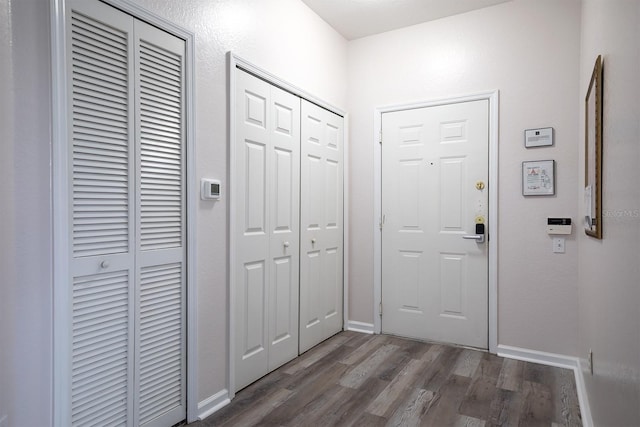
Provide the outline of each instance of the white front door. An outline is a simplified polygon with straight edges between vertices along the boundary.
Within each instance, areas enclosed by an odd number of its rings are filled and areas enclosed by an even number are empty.
[[[300,354],[343,329],[343,321],[343,142],[343,118],[308,101],[302,99],[301,114],[301,187],[300,288]]]
[[[484,226],[488,238],[488,114],[488,99],[385,113],[382,117],[382,210],[383,216],[382,239],[382,332],[416,338],[482,348],[488,348],[488,242],[473,239]]]

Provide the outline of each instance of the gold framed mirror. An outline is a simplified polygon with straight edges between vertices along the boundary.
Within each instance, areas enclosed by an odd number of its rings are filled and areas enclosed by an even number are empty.
[[[584,208],[585,234],[601,240],[603,235],[602,224],[602,144],[603,94],[603,62],[600,54],[596,60],[585,99],[585,186],[584,190],[585,202]]]

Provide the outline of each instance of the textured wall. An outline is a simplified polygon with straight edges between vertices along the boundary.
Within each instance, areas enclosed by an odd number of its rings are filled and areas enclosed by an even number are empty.
[[[579,105],[582,119],[584,112],[584,99],[596,57],[601,53],[604,61],[603,168],[603,240],[596,240],[579,232],[580,257],[579,261],[580,301],[579,355],[582,360],[594,425],[621,426],[637,425],[640,419],[640,189],[640,85],[640,2],[633,0],[585,0],[583,4],[582,25],[582,44]],[[594,376],[588,374],[586,359],[589,349],[593,351]],[[583,176],[584,153],[581,146],[579,153],[581,167],[579,177]],[[578,196],[582,212],[582,191]],[[584,140],[584,131],[581,130],[580,142]]]
[[[498,343],[538,350],[570,355],[577,354],[577,251],[575,233],[566,240],[566,254],[552,254],[551,237],[546,234],[546,217],[565,216],[577,219],[576,205],[578,114],[577,108],[580,34],[580,0],[516,0],[501,5],[353,41],[349,45],[349,78],[350,144],[351,243],[350,262],[350,311],[352,320],[373,323],[373,272],[380,262],[373,259],[373,111],[376,106],[442,98],[496,89],[500,90],[499,158],[499,192]],[[556,197],[525,198],[521,194],[521,161],[555,159],[557,163]],[[549,126],[555,129],[555,147],[525,150],[522,137],[524,129]]]
[[[10,2],[0,2],[0,58],[4,58],[0,63],[0,141],[5,142],[0,145],[0,196],[5,202],[0,204],[0,278],[0,333],[0,342],[5,343],[10,342],[13,333],[12,324],[11,302],[13,287],[9,285],[15,278],[13,247],[15,238],[14,227],[13,202],[13,144],[8,142],[12,140],[12,108],[13,92],[11,88],[12,80]],[[0,348],[0,420],[9,414],[10,402],[10,367],[11,347],[3,344]]]
[[[266,70],[322,99],[344,109],[346,105],[346,41],[299,0],[217,0],[194,0],[177,2],[169,0],[136,0],[137,4],[195,33],[196,37],[196,126],[197,178],[208,177],[221,179],[225,192],[229,187],[227,181],[228,132],[226,52],[230,50]],[[226,387],[228,314],[227,273],[227,198],[215,203],[200,201],[197,214],[198,316],[198,346],[199,402]]]
[[[3,394],[0,405],[0,420],[6,412],[11,426],[45,426],[51,423],[52,397],[52,312],[51,145],[51,93],[49,1],[45,0],[0,1],[0,28],[2,111],[9,110],[7,117],[3,113],[1,166],[2,224],[1,318],[2,356],[0,378]],[[346,41],[299,0],[134,0],[137,4],[195,33],[196,67],[196,177],[220,178],[227,190],[227,140],[228,136],[227,87],[228,78],[226,52],[231,50],[259,66],[342,109],[346,108]],[[214,203],[199,201],[196,208],[197,246],[198,338],[199,402],[226,388],[228,312],[227,301],[227,199]],[[5,127],[5,120],[13,125]]]
[[[0,15],[2,30],[2,99],[3,109],[8,106],[9,112],[3,124],[1,163],[3,182],[0,190],[2,194],[2,231],[0,245],[3,264],[0,272],[2,324],[2,367],[7,371],[2,377],[2,387],[6,393],[0,405],[0,418],[7,414],[9,426],[45,426],[50,422],[52,405],[51,392],[52,286],[50,162],[51,152],[50,119],[51,115],[49,33],[49,4],[45,1],[28,0],[2,3],[3,11]]]

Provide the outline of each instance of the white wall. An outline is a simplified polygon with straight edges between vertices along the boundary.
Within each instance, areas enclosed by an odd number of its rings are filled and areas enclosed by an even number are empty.
[[[353,41],[349,45],[349,69],[348,110],[351,115],[350,130],[350,213],[350,320],[373,323],[373,272],[380,262],[373,259],[373,111],[376,106],[442,98],[496,89],[500,91],[499,165],[499,198],[498,343],[573,356],[577,353],[577,248],[574,234],[567,239],[566,254],[552,254],[551,237],[546,234],[546,217],[551,216],[567,216],[577,220],[577,163],[578,113],[577,109],[580,35],[580,0],[515,0],[497,6]],[[521,161],[555,159],[557,163],[556,197],[524,198],[521,194]],[[523,130],[547,125],[555,128],[555,146],[550,148],[524,149]]]
[[[227,1],[195,0],[177,2],[169,0],[136,0],[137,4],[196,33],[196,63],[197,177],[220,178],[227,189],[227,65],[225,53],[230,50],[268,71],[320,98],[346,110],[346,41],[299,0],[241,0]],[[228,314],[227,299],[227,199],[216,203],[200,202],[198,209],[198,322],[199,400],[203,400],[226,387]]]
[[[10,342],[12,335],[12,325],[10,307],[12,289],[7,284],[13,282],[15,275],[15,271],[13,267],[14,226],[13,205],[13,146],[9,143],[3,143],[1,147],[0,164],[0,196],[5,202],[0,204],[0,278],[0,332],[0,343]],[[0,5],[0,58],[4,58],[0,63],[0,141],[12,141],[12,102],[13,98],[11,86],[12,81],[11,41],[10,3],[3,1]],[[10,380],[9,359],[11,352],[8,345],[0,345],[0,420],[8,413],[10,394]]]
[[[46,426],[51,418],[52,297],[50,161],[50,124],[51,108],[50,93],[49,14],[48,1],[24,1],[2,2],[0,17],[2,36],[2,79],[1,94],[3,109],[8,105],[9,113],[6,118],[3,113],[1,160],[2,234],[0,240],[2,267],[0,271],[2,324],[0,328],[2,343],[2,361],[0,419],[6,415],[10,426]]]
[[[5,284],[5,280],[12,281],[15,276],[13,265],[13,243],[15,239],[13,228],[14,221],[12,203],[0,203],[0,277],[3,277],[0,287],[0,343],[8,343],[13,333],[11,326],[11,317],[9,312],[10,292],[11,288]],[[0,63],[0,114],[0,141],[12,141],[12,109],[13,97],[11,87],[12,78],[11,71],[11,33],[10,8],[8,2],[2,2],[0,6],[0,58],[5,58]],[[4,200],[11,196],[13,189],[13,144],[5,143],[1,145],[2,153],[0,160],[0,197]],[[9,386],[10,382],[9,371],[11,352],[8,345],[1,345],[0,350],[0,420],[9,410]]]
[[[594,377],[584,370],[590,405],[595,425],[619,426],[636,425],[640,419],[640,189],[640,85],[640,2],[629,0],[585,0],[583,4],[582,25],[582,47],[579,106],[581,110],[581,122],[584,112],[584,98],[597,54],[602,54],[604,59],[603,170],[603,240],[599,241],[585,235],[580,230],[578,242],[580,252],[579,267],[580,292],[579,329],[579,355],[584,368],[589,349],[593,349]],[[583,176],[584,153],[581,146],[578,152],[581,166],[579,176]],[[582,213],[582,192],[578,196]],[[579,141],[585,140],[583,129]]]
[[[0,40],[2,81],[3,110],[13,91],[16,100],[8,108],[13,111],[13,127],[2,126],[1,164],[3,181],[0,187],[3,199],[1,248],[2,252],[2,311],[2,346],[0,419],[6,413],[12,426],[45,426],[51,423],[52,380],[51,359],[52,277],[50,171],[51,149],[49,0],[16,0],[0,2]],[[346,41],[299,0],[183,0],[135,0],[138,4],[196,34],[196,127],[197,179],[204,177],[220,178],[227,189],[227,74],[226,51],[232,50],[246,59],[316,96],[346,110]],[[198,402],[226,388],[228,311],[227,302],[227,198],[216,203],[200,202],[197,207],[198,377]],[[8,78],[13,70],[13,82]]]

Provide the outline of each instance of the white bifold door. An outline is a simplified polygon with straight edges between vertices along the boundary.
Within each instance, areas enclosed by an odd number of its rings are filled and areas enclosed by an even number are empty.
[[[69,335],[67,391],[57,398],[60,425],[89,426],[170,426],[186,418],[185,336],[186,290],[185,182],[184,41],[96,0],[73,0],[67,2],[66,38],[68,57],[69,210],[70,274],[68,285],[68,325],[64,328]]]
[[[235,389],[240,389],[298,355],[299,257],[300,98],[282,90],[241,70],[237,70],[236,127],[236,177],[235,190],[236,242],[235,300]]]
[[[237,68],[235,117],[233,211],[235,225],[232,234],[235,244],[232,283],[234,297],[233,316],[234,365],[235,391],[242,388],[342,329],[343,213],[342,189],[343,159],[343,118]]]
[[[343,118],[303,99],[302,104],[301,178],[301,272],[300,295],[300,349],[301,353],[342,330],[343,320]]]

